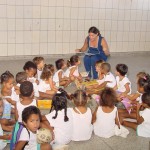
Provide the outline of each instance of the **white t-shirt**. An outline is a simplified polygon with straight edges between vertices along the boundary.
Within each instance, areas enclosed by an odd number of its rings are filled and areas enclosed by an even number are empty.
[[[40,81],[41,73],[42,75],[42,70],[38,70],[37,68],[37,77],[38,81]]]
[[[64,73],[62,69],[61,69],[56,72],[55,73],[53,77],[53,81],[55,82],[57,87],[59,87],[59,76],[58,75],[61,71],[62,73],[62,79],[64,77]]]
[[[125,76],[121,81],[119,77],[120,76],[116,76],[117,87],[118,89],[117,88],[118,91],[123,93],[124,92],[126,91],[125,85],[128,83],[129,83],[130,92],[127,94],[131,94],[131,83],[127,77]]]
[[[138,95],[139,94],[141,95],[135,100],[138,101],[140,103],[142,103],[142,97],[143,93],[139,93],[137,90]]]
[[[37,143],[36,138],[36,134],[30,131],[29,130],[30,134],[30,138],[29,135],[29,134],[26,128],[23,128],[21,133],[20,136],[19,141],[29,141],[27,145],[25,146],[24,150],[37,150]]]
[[[70,71],[72,68],[76,68],[73,74],[73,76],[78,77],[79,77],[79,73],[78,66],[73,66],[69,67],[66,71],[64,75],[67,77],[71,76],[70,75]]]
[[[45,81],[41,79],[39,83],[38,88],[40,92],[44,92],[44,94],[47,90],[51,90],[50,84],[45,82]]]
[[[114,88],[116,84],[116,80],[114,76],[111,72],[108,72],[105,76],[105,81],[109,81],[108,82],[106,85],[106,87]]]
[[[91,137],[92,132],[93,128],[92,123],[91,125],[92,118],[92,114],[90,108],[87,108],[87,111],[83,114],[78,110],[76,109],[78,108],[74,108],[81,114],[76,113],[73,109],[72,107],[71,111],[72,109],[73,123],[73,129],[72,140],[75,141],[80,141],[89,140]]]
[[[18,101],[20,100],[19,95],[16,94],[15,89],[13,86],[12,90],[11,99],[17,102]]]
[[[72,114],[70,108],[67,108],[67,115],[69,119],[67,122],[64,122],[64,109],[60,111],[58,111],[58,115],[56,119],[51,118],[54,117],[56,112],[55,110],[52,112],[46,115],[46,117],[52,127],[54,127],[54,133],[55,137],[54,142],[61,145],[67,144],[71,141],[72,133]]]
[[[100,137],[108,138],[114,135],[115,135],[115,121],[117,110],[117,109],[115,106],[112,112],[108,113],[103,112],[102,108],[103,107],[99,106],[96,114],[96,122],[92,125],[94,125],[94,131],[95,135],[98,135]]]
[[[37,106],[36,101],[34,98],[33,101],[28,105],[22,105],[20,101],[19,100],[16,104],[16,108],[18,112],[18,122],[22,122],[22,112],[26,107],[31,106]]]
[[[144,120],[143,123],[137,126],[137,132],[138,136],[146,137],[150,137],[150,109],[146,108],[147,109],[144,109],[141,116],[142,116]]]

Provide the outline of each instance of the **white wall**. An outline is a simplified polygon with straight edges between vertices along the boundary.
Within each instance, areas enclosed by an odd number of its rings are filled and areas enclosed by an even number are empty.
[[[28,55],[49,54],[60,54],[73,53],[75,49],[81,47],[87,34],[88,30],[90,26],[96,26],[100,29],[101,33],[106,39],[112,52],[121,52],[144,51],[150,51],[150,0],[0,0],[0,56]]]

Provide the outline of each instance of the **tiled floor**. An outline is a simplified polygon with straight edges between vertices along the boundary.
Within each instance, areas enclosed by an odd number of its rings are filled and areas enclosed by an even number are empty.
[[[150,138],[146,138],[138,137],[136,136],[136,132],[131,129],[129,129],[130,133],[127,138],[123,138],[114,136],[114,137],[108,139],[100,138],[94,135],[92,137],[89,141],[81,142],[70,142],[69,146],[70,146],[69,150],[149,150],[150,148]],[[117,63],[124,63],[128,65],[129,69],[129,71],[128,76],[131,81],[132,85],[132,89],[134,93],[136,90],[136,83],[135,79],[136,75],[139,71],[145,71],[149,73],[150,73],[150,53],[143,53],[139,54],[131,53],[133,54],[119,53],[121,54],[116,54],[111,56],[108,61],[111,65],[113,74],[115,71],[115,67]],[[32,59],[33,57],[29,56],[31,57],[20,57],[18,58],[14,57],[4,58],[0,58],[0,73],[1,75],[4,71],[8,70],[14,74],[14,76],[17,72],[22,71],[23,64],[27,61]],[[62,58],[68,59],[70,55],[64,55],[66,56],[61,55],[57,56],[58,55],[54,56],[44,56],[45,58],[46,63],[53,63],[54,65],[54,61],[58,58]],[[80,70],[84,70],[83,63],[80,68]],[[6,149],[9,150],[8,146]],[[69,91],[72,92],[72,91],[73,90]],[[82,55],[81,58],[82,60]]]

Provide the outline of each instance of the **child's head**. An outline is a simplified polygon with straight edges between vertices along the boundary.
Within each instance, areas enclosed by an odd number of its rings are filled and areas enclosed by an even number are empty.
[[[147,74],[144,72],[140,72],[138,73],[137,73],[136,77],[136,81],[137,83],[140,78],[144,78]]]
[[[70,66],[79,65],[81,63],[78,55],[74,55],[70,58],[71,59],[67,61],[67,66],[69,67]]]
[[[26,72],[18,72],[16,75],[16,82],[20,84],[25,81],[27,80],[27,76]]]
[[[50,111],[51,113],[53,107],[56,112],[55,117],[54,115],[53,119],[56,119],[58,114],[58,111],[60,111],[64,109],[64,120],[66,123],[69,119],[67,116],[67,93],[65,91],[61,91],[61,93],[56,93],[52,99],[52,106]]]
[[[64,69],[66,66],[64,59],[57,59],[59,60],[55,61],[56,68],[57,70]]]
[[[35,76],[37,72],[37,68],[36,64],[31,61],[27,61],[29,62],[26,62],[23,68],[25,72],[26,72],[28,77],[30,78]]]
[[[104,63],[104,60],[100,60],[95,63],[95,67],[97,72],[101,71],[101,64]]]
[[[4,107],[2,98],[0,96],[0,116],[4,115],[3,114]]]
[[[144,93],[142,96],[142,102],[144,107],[150,107],[150,93]]]
[[[45,63],[45,65],[42,72],[41,77],[41,79],[46,80],[50,80],[48,79],[52,76],[51,69],[51,65],[50,64],[46,65]]]
[[[3,86],[4,87],[8,89],[8,90],[12,89],[14,82],[14,76],[8,71],[4,72],[1,76],[1,83]]]
[[[106,88],[103,90],[102,91],[100,95],[100,105],[103,106],[113,107],[115,102],[116,102],[117,98],[116,93],[112,88]]]
[[[21,83],[20,88],[20,92],[21,96],[25,97],[29,97],[32,96],[33,92],[33,84],[32,83],[28,81],[23,81],[25,82]]]
[[[42,70],[43,69],[45,64],[44,59],[45,58],[38,56],[40,57],[35,57],[33,60],[33,62],[37,65],[37,69]]]
[[[111,68],[110,64],[105,62],[101,64],[101,73],[108,74],[106,73],[110,72]]]
[[[139,80],[137,82],[138,91],[142,93],[144,92],[148,92],[146,93],[150,92],[150,76],[148,74],[142,78],[139,78]]]
[[[40,110],[35,106],[30,106],[28,107],[27,107],[23,110],[22,115],[22,119],[23,123],[27,129],[35,133],[38,129],[40,127],[41,115]]]
[[[72,98],[73,96],[72,100],[73,98],[74,103],[77,107],[80,106],[85,106],[87,102],[87,97],[86,93],[82,90],[78,90],[73,94]]]
[[[116,75],[123,76],[125,76],[127,74],[128,70],[128,66],[125,64],[117,64],[116,67]]]

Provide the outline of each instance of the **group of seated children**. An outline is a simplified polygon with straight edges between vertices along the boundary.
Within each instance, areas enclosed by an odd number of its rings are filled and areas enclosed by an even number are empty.
[[[96,62],[96,70],[98,74],[98,78],[94,84],[87,84],[93,81],[86,81],[85,87],[84,89],[80,88],[70,95],[64,90],[68,86],[73,82],[77,81],[81,86],[84,80],[80,73],[78,67],[80,64],[79,56],[73,55],[67,63],[67,66],[64,59],[58,59],[56,62],[56,72],[53,64],[45,64],[44,57],[36,57],[31,61],[27,61],[23,67],[24,71],[16,73],[16,83],[14,77],[8,70],[1,75],[1,88],[0,111],[1,120],[0,121],[0,139],[6,139],[10,139],[12,131],[16,122],[22,122],[23,128],[17,142],[15,144],[14,149],[18,150],[19,149],[53,149],[62,148],[62,150],[67,148],[67,144],[71,141],[83,141],[90,140],[93,130],[96,136],[107,138],[117,135],[116,132],[116,125],[119,130],[121,125],[127,126],[137,130],[137,136],[150,137],[150,121],[149,117],[150,111],[150,76],[144,72],[137,73],[137,93],[131,93],[131,83],[127,76],[128,68],[126,64],[116,64],[116,79],[111,72],[111,68],[110,64],[100,60]],[[37,133],[39,128],[46,128],[50,130],[52,134],[52,140],[49,144],[45,142],[41,143],[37,143]],[[37,107],[37,99],[52,99],[52,106],[49,114],[41,115],[40,111]],[[93,113],[86,103],[92,98],[96,99],[98,105]],[[73,108],[67,108],[67,99],[72,100]],[[126,118],[131,118],[136,120],[136,122],[132,122],[126,121]],[[0,149],[1,149],[7,145],[1,140]],[[10,134],[4,135],[3,131],[9,132]]]

